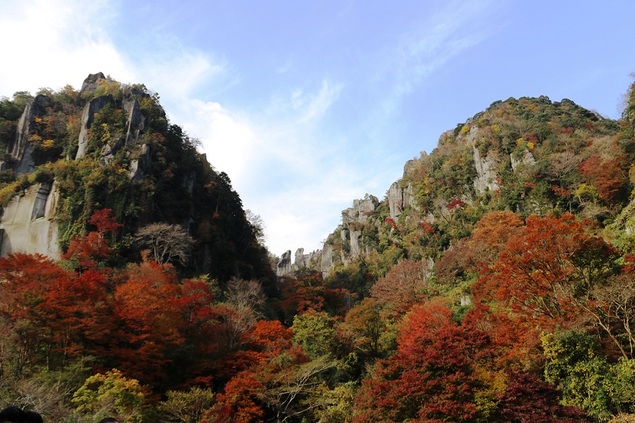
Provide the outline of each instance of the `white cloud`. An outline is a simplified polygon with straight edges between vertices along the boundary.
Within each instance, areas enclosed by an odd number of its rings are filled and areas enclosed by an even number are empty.
[[[301,125],[305,125],[314,123],[322,117],[337,98],[342,88],[342,85],[335,85],[331,84],[327,81],[323,81],[319,91],[315,94],[309,97],[306,101],[302,116],[299,118],[297,123]]]
[[[370,181],[364,181],[346,158],[345,139],[329,139],[322,125],[343,91],[343,84],[326,80],[304,85],[272,99],[270,106],[257,114],[248,115],[198,94],[212,83],[233,84],[239,79],[227,80],[229,74],[236,75],[224,61],[215,60],[211,53],[182,45],[179,39],[168,33],[150,34],[138,47],[134,34],[125,34],[127,45],[118,46],[112,32],[118,22],[121,3],[117,0],[103,0],[86,3],[78,0],[6,0],[0,18],[0,38],[16,41],[4,44],[4,57],[12,58],[11,64],[0,67],[0,95],[9,96],[20,89],[34,92],[41,87],[60,88],[69,83],[77,87],[89,73],[101,71],[122,82],[140,82],[161,95],[161,100],[172,122],[181,126],[192,136],[200,139],[210,162],[217,170],[227,172],[246,207],[263,218],[267,232],[267,243],[274,254],[301,246],[312,250],[340,223],[340,211],[351,204],[353,198],[361,197]],[[291,65],[289,61],[279,71],[287,71]]]
[[[196,99],[188,99],[177,112],[175,122],[184,128],[188,134],[200,139],[208,160],[216,169],[227,173],[235,187],[242,187],[251,182],[252,171],[259,158],[257,152],[260,142],[256,131],[248,120],[226,109],[220,104],[216,102],[206,102]]]
[[[228,110],[218,103],[191,99],[180,109],[178,122],[191,134],[200,138],[209,161],[217,170],[227,172],[246,207],[262,217],[265,224],[267,244],[273,252],[279,254],[286,249],[298,247],[302,243],[326,237],[337,225],[342,205],[351,203],[354,190],[349,186],[355,179],[342,174],[350,172],[337,153],[337,142],[327,146],[319,133],[319,124],[337,99],[342,86],[323,80],[315,90],[294,89],[285,97],[274,99],[269,108],[257,116],[246,116],[236,111]],[[307,248],[318,249],[319,245],[307,245]]]
[[[0,39],[6,40],[3,44],[3,56],[8,59],[0,68],[0,95],[9,96],[20,89],[34,92],[43,87],[58,89],[69,83],[78,86],[87,75],[101,70],[114,76],[118,79],[130,79],[134,75],[129,65],[106,35],[106,29],[112,17],[108,3],[104,1],[85,2],[74,0],[8,0],[3,3],[3,12],[0,16]]]
[[[154,41],[158,44],[152,47],[152,54],[139,57],[139,61],[136,65],[138,69],[138,73],[143,76],[143,81],[147,86],[160,93],[161,97],[167,104],[178,105],[179,102],[196,97],[196,90],[224,73],[224,66],[220,63],[215,63],[208,54],[199,50],[185,47],[173,37],[164,36]]]

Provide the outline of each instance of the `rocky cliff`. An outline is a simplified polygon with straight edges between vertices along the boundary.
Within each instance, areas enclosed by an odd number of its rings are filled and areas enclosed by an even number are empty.
[[[368,261],[380,256],[393,263],[403,257],[432,261],[454,242],[470,233],[473,224],[485,213],[492,210],[509,210],[525,215],[546,213],[554,210],[573,211],[602,222],[619,215],[628,202],[630,152],[621,144],[619,123],[584,109],[567,99],[555,103],[546,97],[512,99],[495,102],[485,111],[479,113],[441,135],[436,149],[406,163],[402,178],[390,185],[382,201],[370,195],[361,200],[355,200],[352,207],[342,212],[342,223],[328,238],[322,250],[311,254],[312,260],[296,260],[326,275],[359,259]],[[293,271],[300,266],[290,265],[279,269],[279,273]],[[595,166],[603,163],[612,174],[608,175]],[[632,219],[628,217],[617,217],[623,226]],[[602,189],[603,184],[611,185],[610,189]]]
[[[139,253],[129,239],[140,228],[155,222],[178,224],[196,240],[197,247],[188,266],[191,272],[208,273],[215,278],[226,280],[233,276],[258,277],[271,274],[265,249],[257,241],[254,228],[248,221],[239,198],[226,174],[215,172],[204,156],[196,150],[196,140],[192,140],[177,126],[168,121],[156,95],[140,84],[123,85],[100,73],[88,75],[79,93],[68,86],[57,92],[44,90],[33,97],[24,93],[0,103],[0,148],[7,148],[0,167],[0,205],[4,206],[0,225],[3,235],[0,253],[4,255],[15,252],[40,253],[57,258],[73,237],[81,237],[90,227],[87,220],[95,210],[108,207],[123,226],[121,254],[134,255]]]

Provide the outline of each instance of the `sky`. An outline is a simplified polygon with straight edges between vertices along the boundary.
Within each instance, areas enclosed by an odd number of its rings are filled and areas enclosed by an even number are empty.
[[[635,3],[631,0],[592,1],[582,0],[407,0],[392,2],[373,0],[196,0],[0,0],[0,38],[2,42],[2,63],[0,67],[0,97],[11,97],[16,90],[36,93],[41,87],[57,90],[69,84],[78,89],[88,74],[101,72],[122,83],[142,83],[158,95],[171,123],[181,126],[190,137],[198,139],[213,168],[228,174],[245,207],[264,221],[267,248],[275,255],[302,247],[307,252],[321,248],[324,240],[341,222],[341,211],[369,193],[383,199],[390,185],[402,176],[405,162],[435,148],[440,135],[487,108],[492,102],[509,98],[547,96],[554,102],[567,98],[608,118],[620,118],[625,95],[634,78]]]

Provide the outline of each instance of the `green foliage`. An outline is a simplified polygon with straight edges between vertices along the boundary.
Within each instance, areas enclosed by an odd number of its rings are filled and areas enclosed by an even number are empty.
[[[194,387],[186,391],[168,391],[166,400],[160,402],[157,407],[158,411],[161,416],[161,421],[183,423],[198,423],[201,419],[207,409],[212,407],[214,399],[214,394],[210,388],[203,389],[199,387]]]
[[[228,175],[215,171],[198,151],[198,141],[168,120],[157,95],[142,85],[123,85],[107,77],[81,95],[69,86],[61,90],[41,89],[39,109],[30,123],[36,173],[15,176],[10,159],[0,175],[0,206],[39,182],[54,182],[60,194],[56,216],[66,267],[40,257],[23,255],[0,260],[0,361],[2,397],[43,412],[50,421],[95,421],[110,413],[128,421],[254,421],[323,422],[428,420],[441,421],[589,421],[579,407],[601,422],[635,413],[635,370],[632,333],[633,261],[625,252],[635,252],[633,209],[629,195],[635,183],[632,90],[621,122],[604,119],[566,99],[556,103],[545,97],[501,100],[440,137],[436,150],[408,163],[399,187],[400,205],[383,201],[363,220],[345,223],[326,239],[335,261],[328,277],[313,268],[275,282],[262,242],[262,223],[245,211]],[[158,246],[153,260],[138,262],[143,243],[133,243],[133,234],[158,222],[180,230],[177,239],[196,246],[176,271]],[[0,100],[0,148],[15,140],[17,122],[32,96],[18,92],[13,98]],[[84,105],[98,96],[109,100],[93,117],[85,157],[74,161]],[[134,145],[125,145],[129,117],[122,106],[137,101],[145,122]],[[121,232],[104,235],[90,216],[109,208]],[[361,230],[359,258],[352,258],[350,234]]]
[[[145,396],[137,380],[126,378],[117,368],[104,373],[98,373],[86,379],[85,383],[73,394],[72,403],[76,405],[76,411],[81,415],[91,419],[96,422],[105,417],[114,416],[125,421],[138,422],[143,421],[143,409],[145,402]]]
[[[635,412],[635,392],[633,388],[635,380],[635,360],[622,358],[618,362],[613,364],[608,362],[605,356],[599,354],[600,346],[597,340],[591,335],[579,332],[568,332],[559,335],[543,334],[542,341],[546,360],[545,367],[545,376],[546,380],[557,384],[562,391],[564,403],[585,409],[592,416],[604,421],[617,414]]]
[[[265,278],[269,289],[272,275],[265,250],[260,241],[261,229],[249,222],[238,194],[233,190],[229,176],[214,171],[203,155],[197,151],[199,142],[186,134],[180,127],[169,123],[156,93],[152,93],[143,85],[122,85],[108,77],[96,81],[96,88],[85,90],[80,94],[68,86],[56,92],[50,89],[41,89],[35,101],[29,136],[37,172],[33,175],[23,175],[16,179],[11,168],[14,163],[4,157],[10,168],[0,174],[0,205],[5,206],[11,198],[20,194],[35,181],[54,180],[60,195],[56,213],[59,229],[59,239],[62,252],[68,247],[71,238],[80,236],[88,230],[87,220],[96,209],[109,208],[124,227],[116,244],[121,255],[120,263],[139,257],[139,252],[130,241],[132,234],[142,227],[157,222],[182,226],[199,244],[189,263],[193,274],[207,273],[224,282],[237,275],[247,278]],[[9,145],[15,139],[17,123],[27,104],[35,100],[27,93],[16,93],[13,99],[0,100],[0,147]],[[104,106],[94,114],[86,133],[88,141],[83,159],[74,160],[81,130],[83,109],[87,102],[98,97],[106,100]],[[143,125],[139,127],[138,144],[127,145],[128,115],[123,106],[135,99],[143,116]]]
[[[313,359],[324,356],[332,356],[336,341],[336,331],[333,319],[323,312],[309,312],[296,316],[294,319],[292,328],[293,332],[293,342],[300,345],[309,357]]]

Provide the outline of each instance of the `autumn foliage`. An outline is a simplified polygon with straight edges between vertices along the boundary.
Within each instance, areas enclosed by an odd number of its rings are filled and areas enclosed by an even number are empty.
[[[137,145],[144,145],[145,174],[130,175],[128,161],[141,157],[123,149],[108,163],[100,159],[103,146],[124,133],[125,114],[112,104],[94,116],[89,157],[83,160],[52,162],[22,179],[3,170],[0,197],[5,201],[35,182],[53,177],[60,191],[60,260],[19,253],[0,258],[0,396],[49,413],[47,421],[95,421],[112,414],[126,421],[237,422],[632,422],[635,412],[635,247],[632,188],[635,181],[632,115],[619,122],[601,118],[565,99],[554,104],[547,97],[501,101],[442,135],[436,150],[408,163],[402,178],[385,201],[378,201],[359,219],[350,218],[326,239],[330,251],[321,262],[275,278],[257,239],[263,228],[248,220],[227,175],[203,166],[194,142],[168,121],[152,95],[137,98],[146,120]],[[33,122],[39,154],[76,141],[53,139],[68,129],[79,133],[79,117],[64,120],[51,110]],[[1,131],[7,138],[7,112],[16,123],[21,111],[3,100],[0,104]],[[98,89],[121,103],[118,83],[104,79]],[[81,95],[68,88],[69,107],[77,108]]]

